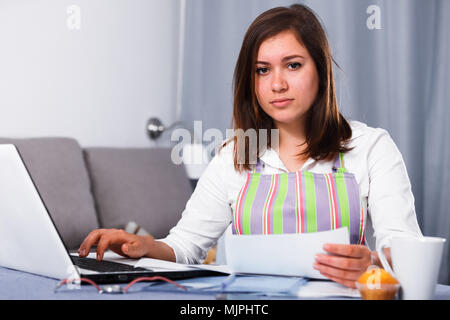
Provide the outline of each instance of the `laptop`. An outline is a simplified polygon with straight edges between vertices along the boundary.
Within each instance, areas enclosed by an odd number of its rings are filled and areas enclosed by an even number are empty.
[[[94,258],[81,258],[75,253],[70,254],[65,245],[40,194],[33,181],[18,149],[12,144],[1,144],[0,149],[0,241],[3,245],[0,251],[0,266],[57,279],[70,279],[87,278],[99,284],[118,283],[126,283],[140,277],[162,276],[173,280],[204,276],[225,275],[221,272],[199,269],[162,271],[143,268],[136,268],[132,265],[109,260],[106,252],[104,261],[98,261]]]

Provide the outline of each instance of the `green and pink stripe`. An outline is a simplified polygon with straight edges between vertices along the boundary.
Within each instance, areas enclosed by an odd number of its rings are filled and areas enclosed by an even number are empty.
[[[351,243],[364,243],[364,212],[359,194],[359,187],[353,174],[347,172],[343,166],[343,158],[339,156],[335,162],[342,165],[331,173],[319,174],[306,171],[300,172],[273,174],[260,174],[261,166],[259,161],[256,167],[256,172],[247,174],[247,178],[238,195],[233,216],[233,234],[271,234],[315,232],[335,229],[346,226],[349,230]]]

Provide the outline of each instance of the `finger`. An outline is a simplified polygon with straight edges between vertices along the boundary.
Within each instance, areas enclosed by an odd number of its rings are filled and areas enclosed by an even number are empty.
[[[111,235],[106,234],[102,236],[98,242],[97,247],[97,251],[96,249],[97,255],[97,260],[100,261],[103,259],[104,253],[109,246],[111,242]]]
[[[352,281],[356,281],[360,276],[362,273],[362,271],[353,271],[336,268],[328,266],[323,264],[317,263],[315,263],[313,267],[317,270],[324,273],[336,278],[344,279]]]
[[[129,240],[125,231],[121,230],[113,230],[109,232],[102,235],[102,236],[98,242],[97,247],[97,260],[100,260],[99,261],[103,259],[104,253],[107,249],[111,248],[112,249],[116,249],[113,251],[117,252],[117,249],[120,248],[123,243]]]
[[[79,256],[84,257],[88,255],[90,250],[92,246],[97,244],[99,239],[106,231],[105,229],[98,229],[91,231],[86,238],[85,238],[80,246],[79,251],[78,249]]]
[[[122,243],[121,249],[123,253],[124,253],[131,258],[138,258],[143,256],[144,254],[144,248],[141,242],[137,241],[132,241],[134,242],[127,242],[123,244]]]
[[[368,248],[362,245],[358,245],[338,244],[330,244],[328,243],[323,246],[323,249],[327,252],[332,254],[337,255],[356,258],[365,257],[368,253]]]
[[[126,243],[121,242],[117,244],[115,244],[111,242],[108,247],[107,250],[110,250],[115,253],[123,257],[128,258],[130,257],[122,250],[122,246]]]
[[[328,274],[324,272],[321,272],[322,275],[329,279],[333,281],[341,284],[347,287],[354,289],[356,289],[356,286],[355,281],[350,280],[346,279],[339,278],[332,275]]]
[[[358,271],[366,269],[368,264],[370,264],[370,259],[362,258],[352,258],[340,256],[327,255],[323,254],[316,254],[316,262],[332,267],[341,269]]]

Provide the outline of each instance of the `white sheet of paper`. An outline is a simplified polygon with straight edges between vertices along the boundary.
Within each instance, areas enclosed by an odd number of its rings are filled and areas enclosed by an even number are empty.
[[[126,258],[117,254],[112,251],[108,250],[107,249],[104,253],[103,259],[106,261],[110,261],[115,262],[126,264],[133,266],[137,263],[138,259],[132,259]],[[90,258],[96,259],[96,252],[90,252],[87,257]],[[78,256],[80,256],[76,253],[72,252],[71,255]]]
[[[228,265],[223,265],[205,264],[199,264],[195,265],[190,265],[191,267],[199,269],[206,270],[221,272],[223,273],[230,274],[232,273]]]
[[[156,272],[163,271],[181,271],[198,269],[216,271],[228,274],[232,273],[231,272],[227,265],[222,265],[200,264],[190,265],[170,262],[170,261],[148,258],[132,259],[128,259],[117,254],[109,250],[104,252],[104,260],[122,263],[130,265],[137,267],[146,268]],[[92,252],[87,257],[96,259],[96,252]],[[78,253],[72,253],[70,254],[78,256]],[[84,270],[83,272],[88,273],[88,270]]]
[[[147,258],[142,258],[133,266],[151,269],[155,271],[177,271],[192,270],[197,269],[215,271],[224,273],[229,274],[231,273],[227,265],[198,264],[190,264],[192,265],[185,264],[175,263],[167,261],[155,259]]]
[[[179,271],[192,270],[196,269],[189,265],[162,260],[149,258],[141,258],[135,265],[135,267],[139,267],[146,268],[150,269],[154,271]]]
[[[297,297],[308,298],[314,298],[337,297],[343,297],[360,298],[361,296],[358,290],[346,287],[343,285],[335,282],[329,281],[309,281],[305,285],[301,286],[297,293]]]
[[[226,234],[225,239],[226,260],[231,272],[249,274],[265,274],[289,276],[297,276],[320,279],[327,279],[314,269],[315,255],[319,253],[325,253],[322,246],[326,243],[345,244],[349,244],[349,236],[347,227],[343,227],[335,230],[311,233],[297,234],[252,235],[242,235]]]

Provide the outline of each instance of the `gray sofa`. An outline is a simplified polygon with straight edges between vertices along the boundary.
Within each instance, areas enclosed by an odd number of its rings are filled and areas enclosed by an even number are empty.
[[[19,139],[0,138],[0,144],[12,143],[17,146],[46,206],[68,249],[76,249],[91,230],[98,228],[124,228],[128,222],[133,221],[157,238],[165,237],[178,220],[192,192],[192,187],[183,165],[174,165],[170,158],[171,152],[169,148],[103,148],[99,147],[81,148],[76,140],[69,138],[41,138]]]

